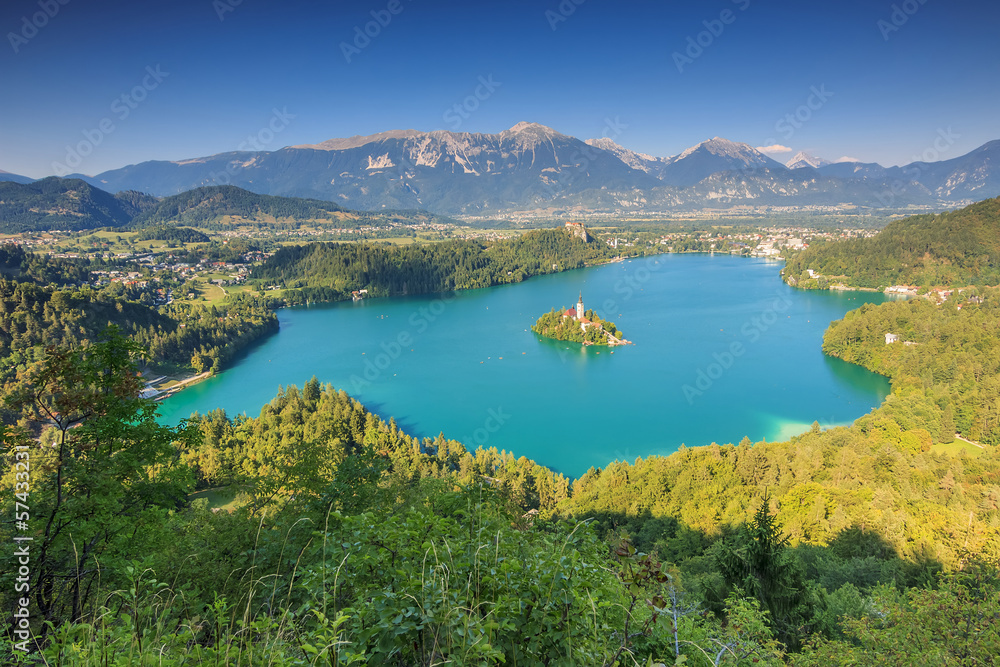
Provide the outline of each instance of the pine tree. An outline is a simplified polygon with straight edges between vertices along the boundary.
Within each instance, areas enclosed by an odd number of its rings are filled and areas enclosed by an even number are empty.
[[[759,599],[762,609],[769,613],[770,622],[780,640],[790,647],[798,646],[803,612],[804,586],[800,572],[787,550],[788,537],[782,535],[775,518],[769,511],[769,498],[765,496],[751,522],[742,525],[736,534],[722,543],[716,554],[716,562],[730,592],[740,591],[743,596]]]

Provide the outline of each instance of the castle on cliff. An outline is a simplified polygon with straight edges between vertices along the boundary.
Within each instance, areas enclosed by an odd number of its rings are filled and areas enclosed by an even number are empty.
[[[569,233],[585,242],[589,242],[591,238],[582,222],[566,222],[564,228]]]

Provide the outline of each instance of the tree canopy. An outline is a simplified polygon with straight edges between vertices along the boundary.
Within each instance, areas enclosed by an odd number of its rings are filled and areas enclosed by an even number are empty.
[[[832,282],[843,282],[846,286],[883,289],[892,285],[939,286],[1000,285],[1000,197],[982,201],[962,209],[936,215],[921,215],[893,221],[874,237],[815,244],[788,259],[784,272],[785,278],[807,286],[812,278],[806,273],[809,268]]]

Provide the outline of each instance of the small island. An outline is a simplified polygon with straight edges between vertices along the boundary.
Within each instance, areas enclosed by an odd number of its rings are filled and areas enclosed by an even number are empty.
[[[591,310],[585,310],[581,292],[577,307],[566,310],[553,310],[539,318],[531,330],[540,335],[557,340],[576,342],[585,345],[616,346],[630,344],[612,322],[602,320]]]

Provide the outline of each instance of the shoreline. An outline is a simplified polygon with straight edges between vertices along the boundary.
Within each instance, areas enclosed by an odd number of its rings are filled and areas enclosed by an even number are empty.
[[[813,420],[803,419],[801,423],[796,423],[795,428],[790,431],[785,429],[779,428],[777,432],[772,437],[777,436],[777,441],[786,441],[800,434],[808,431]],[[188,377],[183,384],[179,382],[172,387],[172,391],[161,396],[159,400],[163,400],[181,391],[182,389],[203,379],[196,376]],[[691,254],[710,255],[714,253],[689,252],[691,253],[656,253],[651,255],[639,256],[628,258],[632,260],[643,259],[654,261],[661,259],[660,255],[671,254]],[[753,263],[772,264],[776,264],[775,268],[779,268],[776,262],[767,258],[760,258],[748,257],[756,261]],[[887,398],[893,394],[891,387],[884,398],[873,406],[875,410],[883,407]],[[847,422],[835,424],[831,424],[828,426],[850,426],[855,420],[864,415],[855,415],[855,418]],[[700,447],[709,446],[709,441],[707,440],[701,443],[688,443],[688,447]],[[576,344],[580,349],[599,350],[601,346],[584,346],[581,344]],[[618,262],[603,262],[600,264],[591,265],[584,268],[598,268],[610,263],[620,263]],[[372,410],[376,414],[380,414],[381,417],[388,419],[393,415],[380,413],[376,410]],[[470,451],[475,450],[475,442],[466,443]],[[563,342],[556,339],[549,338],[539,335],[541,337],[546,338],[552,342]],[[433,299],[434,295],[431,293],[421,295]],[[554,275],[565,272],[564,270],[544,275]],[[280,307],[291,307],[302,308],[302,305],[292,306],[283,306]],[[614,347],[609,346],[609,354],[614,350]],[[876,373],[873,375],[879,375],[880,377],[887,378],[886,376]],[[408,297],[418,295],[405,295],[404,300]],[[853,364],[860,368],[865,368],[858,364]],[[396,298],[391,296],[384,298],[391,299]],[[338,302],[326,302],[333,304]],[[876,292],[873,289],[868,291]],[[342,301],[346,303],[347,299]],[[461,291],[469,291],[467,290],[458,290]],[[731,257],[733,255],[726,255]],[[746,258],[747,256],[741,256]]]
[[[197,383],[213,375],[212,371],[207,371],[194,375],[162,376],[156,380],[147,382],[146,387],[143,392],[145,398],[149,398],[155,401],[159,402],[179,392],[189,386]],[[154,385],[161,383],[164,380],[168,380],[167,385],[161,389]]]
[[[634,260],[651,259],[665,255],[684,255],[695,254],[714,255],[723,253],[701,251],[665,251],[648,254],[613,258],[599,263],[586,264],[582,267],[570,269],[561,269],[557,271],[530,276],[524,280],[546,275],[554,275],[568,271],[583,269],[596,268],[616,263],[621,263],[627,260]],[[202,374],[186,377],[156,396],[155,401],[160,402],[178,393],[187,387],[206,379],[214,373],[209,371]],[[780,269],[778,276],[782,283],[791,288],[804,291],[833,292],[839,291],[866,292],[883,295],[889,297],[893,295],[874,288],[857,288],[840,285],[835,289],[831,286],[821,290],[808,290],[786,283]],[[733,255],[724,253],[728,256],[734,256],[747,259],[763,260],[777,264],[779,262],[784,263],[784,258],[777,259],[773,258],[756,257],[748,255]],[[307,307],[314,304],[311,303],[291,305],[283,303],[274,309],[277,310],[286,308]],[[392,295],[384,297],[367,297],[363,300],[370,298],[381,298],[392,299],[399,296],[426,296],[436,293],[426,293],[421,295]],[[877,410],[882,408],[889,397],[893,395],[892,387],[879,405],[873,409]],[[344,303],[349,299],[343,299],[336,301],[312,302],[316,305]],[[579,344],[582,349],[592,349],[605,346]],[[515,285],[519,283],[502,283],[489,287],[498,287]],[[471,291],[467,289],[435,294],[453,294],[458,292]],[[612,354],[615,346],[607,345],[608,350]],[[691,447],[701,447],[710,446],[707,444],[691,445]],[[889,377],[873,371],[868,371],[877,375],[890,379]],[[621,345],[635,345],[631,341]],[[960,435],[956,434],[956,439],[963,440]],[[828,354],[822,353],[832,358],[839,358]],[[865,368],[859,364],[854,364],[861,368]],[[225,367],[220,372],[226,371]],[[273,332],[277,334],[281,330]],[[783,440],[791,439],[787,437]]]

